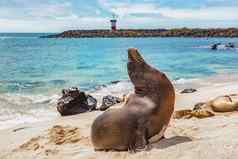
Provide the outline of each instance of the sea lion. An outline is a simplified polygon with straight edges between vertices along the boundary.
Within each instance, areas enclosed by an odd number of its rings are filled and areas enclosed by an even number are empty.
[[[105,112],[96,118],[91,127],[91,137],[95,150],[121,150],[121,151],[130,149],[133,150],[144,148],[148,143],[150,138],[159,133],[161,138],[168,125],[174,109],[175,95],[173,86],[165,74],[152,67],[147,64],[136,49],[132,48],[128,50],[128,74],[131,81],[135,88],[135,92],[130,94],[124,106],[118,109],[112,109]]]
[[[185,119],[189,119],[193,117],[201,119],[204,118],[206,118],[211,117],[216,115],[211,111],[203,109],[193,110],[187,109],[183,109],[185,110],[179,110],[174,112],[173,118],[175,119],[179,119],[183,118]]]
[[[204,103],[198,103],[194,106],[193,110],[186,110],[188,109],[176,111],[174,114],[174,118],[176,119],[185,118],[192,118],[190,117],[203,118],[210,117],[214,116],[219,113],[224,113],[229,112],[238,111],[238,102],[236,102],[231,98],[234,97],[238,97],[238,95],[237,94],[233,94],[229,95],[219,96],[214,99]]]
[[[238,102],[236,102],[232,100],[232,96],[237,96],[233,94],[234,95],[229,95],[219,96],[212,100],[207,102],[203,105],[200,106],[200,109],[204,109],[209,110],[215,112],[221,113],[228,112],[237,111],[238,109]]]
[[[127,106],[131,106],[134,105],[129,103],[131,99],[133,103],[134,96],[137,95],[143,96],[151,99],[156,106],[156,108],[153,113],[150,117],[149,121],[148,136],[149,138],[157,134],[163,130],[165,131],[168,125],[174,109],[175,97],[175,93],[173,85],[164,73],[154,68],[147,64],[136,49],[129,49],[128,52],[128,71],[129,77],[134,86],[135,94],[131,94],[129,97]],[[163,132],[159,134],[164,134]]]

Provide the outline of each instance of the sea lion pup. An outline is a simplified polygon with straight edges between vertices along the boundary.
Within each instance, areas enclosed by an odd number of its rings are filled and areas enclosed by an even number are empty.
[[[174,109],[175,96],[174,89],[171,83],[168,79],[165,74],[148,65],[140,55],[136,49],[128,49],[128,73],[132,83],[135,88],[135,93],[130,94],[127,101],[124,106],[118,109],[112,109],[105,112],[101,115],[96,118],[92,125],[91,130],[91,137],[95,150],[131,150],[144,149],[149,139],[155,135],[160,134],[160,138],[163,136],[164,132],[168,125],[172,114]]]

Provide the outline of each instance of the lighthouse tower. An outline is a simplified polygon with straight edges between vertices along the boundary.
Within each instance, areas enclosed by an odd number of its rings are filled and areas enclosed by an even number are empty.
[[[117,29],[116,22],[117,24],[116,16],[114,14],[113,17],[110,21],[111,23],[111,31],[116,31]]]

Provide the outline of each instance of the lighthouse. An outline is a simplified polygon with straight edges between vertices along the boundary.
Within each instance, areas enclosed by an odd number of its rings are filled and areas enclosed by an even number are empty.
[[[114,14],[113,17],[110,21],[111,23],[111,31],[116,31],[117,29],[116,22],[117,24],[116,16]]]

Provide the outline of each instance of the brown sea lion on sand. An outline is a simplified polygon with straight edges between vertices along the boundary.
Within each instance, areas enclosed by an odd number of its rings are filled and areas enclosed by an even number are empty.
[[[165,74],[148,65],[141,56],[136,49],[128,49],[128,73],[131,80],[135,88],[135,93],[130,94],[126,103],[122,108],[109,110],[105,112],[101,115],[96,118],[92,125],[91,130],[91,136],[92,142],[96,150],[126,150],[130,149],[134,150],[137,149],[144,148],[150,138],[157,134],[160,134],[160,139],[162,137],[169,123],[172,114],[174,109],[175,95],[174,89],[171,83]]]
[[[185,109],[183,110],[179,110],[174,112],[173,118],[175,119],[179,119],[183,118],[185,119],[189,119],[193,117],[201,119],[204,118],[215,116],[216,115],[212,112],[208,110],[203,109],[199,110],[195,110]]]
[[[147,97],[152,100],[156,104],[156,108],[153,113],[150,117],[149,121],[148,136],[149,138],[157,134],[162,130],[166,131],[165,130],[169,123],[172,114],[174,109],[175,97],[175,93],[174,88],[172,84],[165,74],[147,64],[140,55],[136,49],[129,49],[128,54],[129,58],[128,59],[128,73],[131,80],[135,88],[135,94],[131,94],[129,97],[127,106],[132,106],[134,105],[129,103],[131,99],[134,103],[133,97],[138,94],[142,96]]]
[[[226,95],[224,96],[220,96],[211,101],[206,103],[203,108],[203,109],[207,109],[211,110],[215,112],[228,112],[237,111],[238,109],[238,102],[234,102],[231,97],[230,95]]]
[[[190,117],[203,118],[210,117],[214,116],[219,113],[224,113],[229,112],[238,111],[238,102],[234,102],[236,101],[232,100],[232,97],[238,97],[238,94],[230,94],[232,95],[227,95],[216,97],[216,98],[205,103],[199,103],[194,106],[193,110],[183,110],[175,111],[174,116],[174,118],[178,119],[183,118],[192,118]]]

